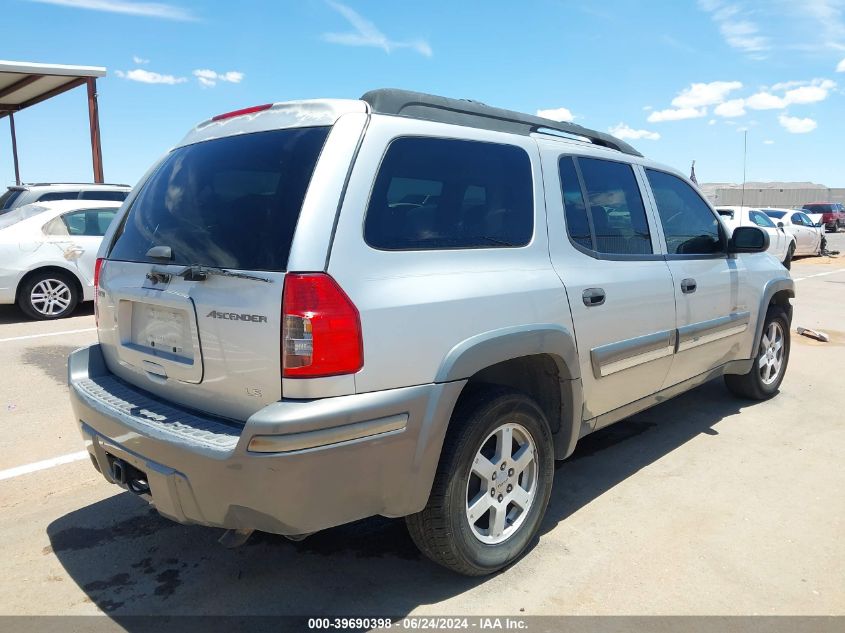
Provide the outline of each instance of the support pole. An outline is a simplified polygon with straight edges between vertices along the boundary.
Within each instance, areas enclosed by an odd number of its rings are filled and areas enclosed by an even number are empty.
[[[11,111],[8,116],[9,116],[10,127],[12,148],[15,176],[16,185],[21,185],[18,156],[17,150],[16,135],[14,119],[14,115]]]
[[[89,115],[89,121],[94,180],[95,183],[103,183],[104,181],[100,136],[98,108],[96,86],[96,79],[90,76],[87,80],[88,103]]]

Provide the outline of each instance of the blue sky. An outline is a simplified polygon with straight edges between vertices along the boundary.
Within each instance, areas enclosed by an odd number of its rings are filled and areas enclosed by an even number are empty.
[[[700,182],[736,182],[742,179],[743,130],[748,130],[748,180],[804,180],[845,187],[845,0],[696,0],[682,1],[589,0],[380,2],[375,0],[241,0],[234,2],[95,0],[5,0],[6,17],[12,16],[15,28],[4,31],[2,56],[9,60],[107,66],[109,75],[98,82],[106,181],[135,183],[150,164],[198,122],[218,113],[265,102],[318,97],[357,97],[373,87],[396,87],[478,100],[497,106],[567,118],[594,129],[615,131],[648,156],[686,171],[694,158]],[[91,180],[85,90],[80,88],[18,114],[16,121],[23,180]],[[14,180],[7,121],[0,119],[0,174],[9,184]]]

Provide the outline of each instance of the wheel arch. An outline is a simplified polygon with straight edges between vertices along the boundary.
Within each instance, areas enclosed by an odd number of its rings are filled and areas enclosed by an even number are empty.
[[[792,319],[792,306],[790,300],[795,297],[794,285],[794,281],[790,278],[771,279],[765,286],[762,294],[755,333],[754,344],[751,351],[751,357],[753,358],[759,346],[762,337],[764,324],[768,310],[771,305],[776,305],[781,306],[785,311],[790,324]]]
[[[78,294],[80,302],[84,301],[84,287],[82,281],[76,272],[69,268],[63,266],[52,264],[37,267],[30,270],[23,275],[18,282],[15,292],[15,302],[17,303],[20,298],[20,291],[29,279],[40,273],[51,272],[63,274],[70,278],[74,284],[76,290]]]
[[[557,324],[536,324],[499,329],[479,334],[466,340],[452,348],[438,370],[436,382],[467,381],[461,393],[462,397],[482,385],[495,385],[511,387],[533,398],[544,411],[553,433],[556,459],[563,459],[572,453],[581,430],[582,394],[577,350],[574,337],[568,330]]]

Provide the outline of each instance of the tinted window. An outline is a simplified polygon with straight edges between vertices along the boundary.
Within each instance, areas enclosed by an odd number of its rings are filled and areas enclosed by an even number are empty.
[[[79,191],[52,191],[40,195],[37,199],[38,202],[43,202],[60,200],[77,199]]]
[[[80,195],[80,199],[93,200],[116,201],[122,202],[128,196],[128,192],[124,191],[104,190],[88,190],[86,191],[82,191]]]
[[[751,221],[758,226],[763,227],[772,228],[776,228],[776,226],[769,217],[765,214],[759,211],[750,211],[749,216]]]
[[[531,167],[527,152],[515,146],[461,140],[426,138],[399,138],[390,143],[377,176],[367,211],[364,230],[366,242],[375,248],[393,250],[523,246],[529,242],[533,233],[533,199]]]
[[[804,221],[802,215],[798,213],[795,213],[791,215],[790,219],[793,224],[798,225],[803,225]]]
[[[646,171],[655,199],[663,228],[669,254],[712,254],[724,252],[723,243],[718,220],[704,200],[686,183],[678,177],[663,172],[647,169]]]
[[[606,254],[651,254],[652,250],[649,230],[644,207],[637,182],[632,167],[628,164],[589,158],[579,158],[578,161],[584,181],[595,238],[595,251]]]
[[[834,211],[836,205],[828,204],[806,204],[803,208],[808,211],[812,213],[826,213]]]
[[[113,259],[144,262],[151,261],[145,254],[151,247],[171,246],[174,263],[203,265],[252,270],[284,270],[301,207],[311,175],[328,132],[328,127],[279,130],[234,136],[199,143],[174,150],[145,185],[134,202],[110,254]]]
[[[116,213],[115,209],[91,210],[81,210],[68,213],[54,219],[44,226],[44,232],[49,235],[103,236]]]
[[[810,217],[803,213],[799,213],[798,215],[802,218],[804,224],[811,227],[815,226],[815,223]]]
[[[22,190],[14,189],[9,189],[0,196],[0,210],[7,209],[12,205],[17,197],[21,194]]]
[[[595,250],[593,245],[591,232],[584,198],[572,157],[561,157],[559,164],[562,192],[565,211],[567,230],[570,237],[574,242],[588,249]]]
[[[785,212],[777,211],[768,211],[769,210],[765,211],[765,213],[769,217],[777,219],[781,219],[785,216]]]
[[[723,209],[717,209],[717,211],[720,216],[732,219],[734,218],[734,212],[733,210]]]

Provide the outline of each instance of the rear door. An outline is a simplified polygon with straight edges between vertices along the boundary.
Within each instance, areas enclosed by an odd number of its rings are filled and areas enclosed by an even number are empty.
[[[196,409],[239,420],[281,397],[280,344],[282,287],[293,236],[308,184],[330,127],[315,127],[274,130],[216,138],[175,149],[142,187],[117,231],[101,273],[101,294],[99,300],[99,332],[107,364],[113,373],[155,394]]]
[[[796,254],[803,255],[813,254],[818,251],[819,234],[812,222],[806,215],[800,212],[794,212],[790,217],[797,243]]]
[[[672,281],[647,216],[635,168],[624,162],[545,152],[543,156],[551,254],[554,267],[565,286],[575,330],[584,394],[584,418],[589,419],[614,410],[658,391],[668,373],[674,348],[675,306]]]
[[[778,228],[772,220],[763,212],[755,209],[749,210],[749,218],[751,225],[757,226],[769,234],[770,240],[770,246],[768,251],[780,261],[785,260],[788,245],[791,240],[788,238],[786,233],[782,228]]]
[[[746,274],[742,260],[727,256],[727,237],[715,213],[692,186],[676,175],[647,167],[644,173],[650,185],[650,199],[656,210],[667,251],[666,259],[672,276],[677,314],[678,339],[677,350],[665,386],[671,386],[739,357],[744,339],[742,335],[748,330],[751,316],[743,280]]]

